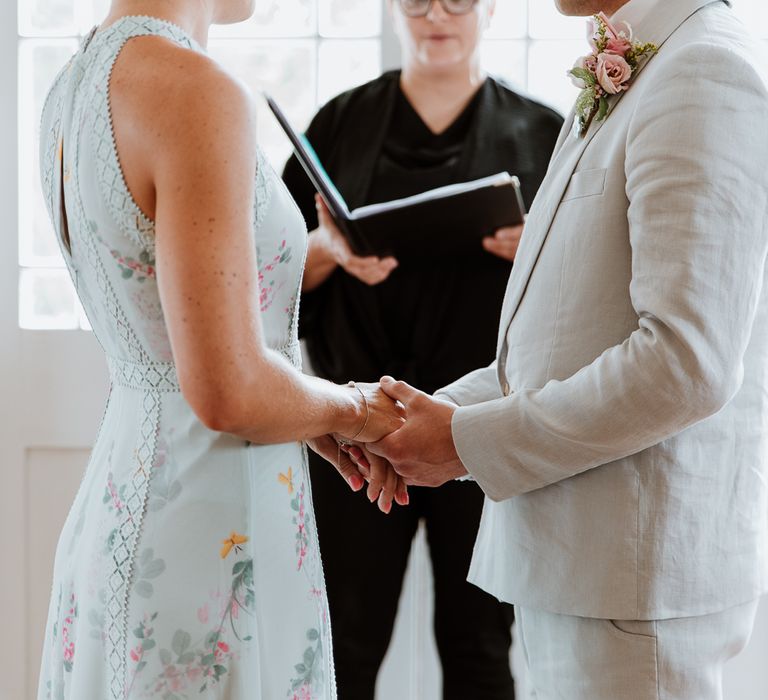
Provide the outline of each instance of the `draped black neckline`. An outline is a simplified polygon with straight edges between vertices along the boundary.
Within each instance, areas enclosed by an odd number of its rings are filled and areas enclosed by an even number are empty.
[[[466,168],[466,148],[468,137],[474,127],[483,86],[478,89],[461,112],[448,127],[439,133],[434,133],[423,120],[398,84],[389,123],[368,194],[368,202],[377,202],[409,196],[425,190],[460,181]]]

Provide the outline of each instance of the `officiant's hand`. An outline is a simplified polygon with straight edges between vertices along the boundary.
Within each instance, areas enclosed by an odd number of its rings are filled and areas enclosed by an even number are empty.
[[[451,429],[451,422],[456,406],[433,398],[403,382],[396,381],[390,377],[382,377],[381,388],[387,395],[401,403],[405,408],[406,422],[400,429],[377,442],[366,445],[367,450],[388,460],[408,485],[439,486],[451,480],[467,474],[454,446]]]
[[[516,256],[524,226],[524,224],[516,226],[499,228],[493,236],[484,238],[482,243],[485,250],[509,262],[513,262]]]
[[[327,272],[328,267],[340,266],[350,275],[371,286],[379,284],[388,278],[392,271],[399,265],[395,257],[358,256],[353,253],[343,235],[336,225],[327,207],[319,195],[316,195],[316,203],[319,225],[317,230],[311,234],[310,243],[313,248],[312,265],[308,265],[307,273],[311,278],[314,274],[313,270],[318,273]],[[313,280],[308,278],[305,289],[312,289]]]

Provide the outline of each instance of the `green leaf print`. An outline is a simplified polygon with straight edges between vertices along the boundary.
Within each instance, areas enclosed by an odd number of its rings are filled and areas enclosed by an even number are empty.
[[[164,572],[166,567],[165,562],[161,559],[155,559],[153,549],[149,548],[143,551],[136,563],[136,568],[134,589],[136,594],[148,600],[154,594],[154,588],[150,581],[157,578]]]
[[[189,633],[182,630],[177,630],[172,641],[172,649],[180,658],[187,650],[191,644],[191,637]]]
[[[307,638],[310,642],[314,642],[314,646],[307,647],[303,654],[303,661],[293,667],[299,675],[291,680],[291,688],[288,694],[289,696],[295,691],[300,688],[310,689],[315,684],[322,682],[322,666],[321,662],[323,650],[320,634],[317,629],[312,628],[308,630],[306,634]]]

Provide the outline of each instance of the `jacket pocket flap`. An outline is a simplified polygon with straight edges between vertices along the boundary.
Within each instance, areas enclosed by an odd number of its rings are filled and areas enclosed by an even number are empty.
[[[567,188],[562,198],[562,201],[604,194],[607,169],[588,169],[574,172],[570,180]]]

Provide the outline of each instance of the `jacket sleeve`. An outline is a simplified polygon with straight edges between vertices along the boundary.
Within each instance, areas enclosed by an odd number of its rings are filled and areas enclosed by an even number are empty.
[[[491,365],[471,372],[449,385],[440,389],[435,393],[435,397],[449,400],[457,406],[468,406],[497,399],[503,396],[499,385],[497,373],[497,364],[495,360]]]
[[[743,362],[761,295],[768,249],[768,139],[765,134],[768,97],[765,79],[739,53],[711,45],[689,44],[665,59],[646,95],[641,96],[629,127],[625,165],[632,272],[629,294],[638,319],[637,328],[624,340],[566,379],[456,410],[451,428],[461,460],[489,497],[499,501],[552,484],[651,447],[722,410],[743,383]]]

